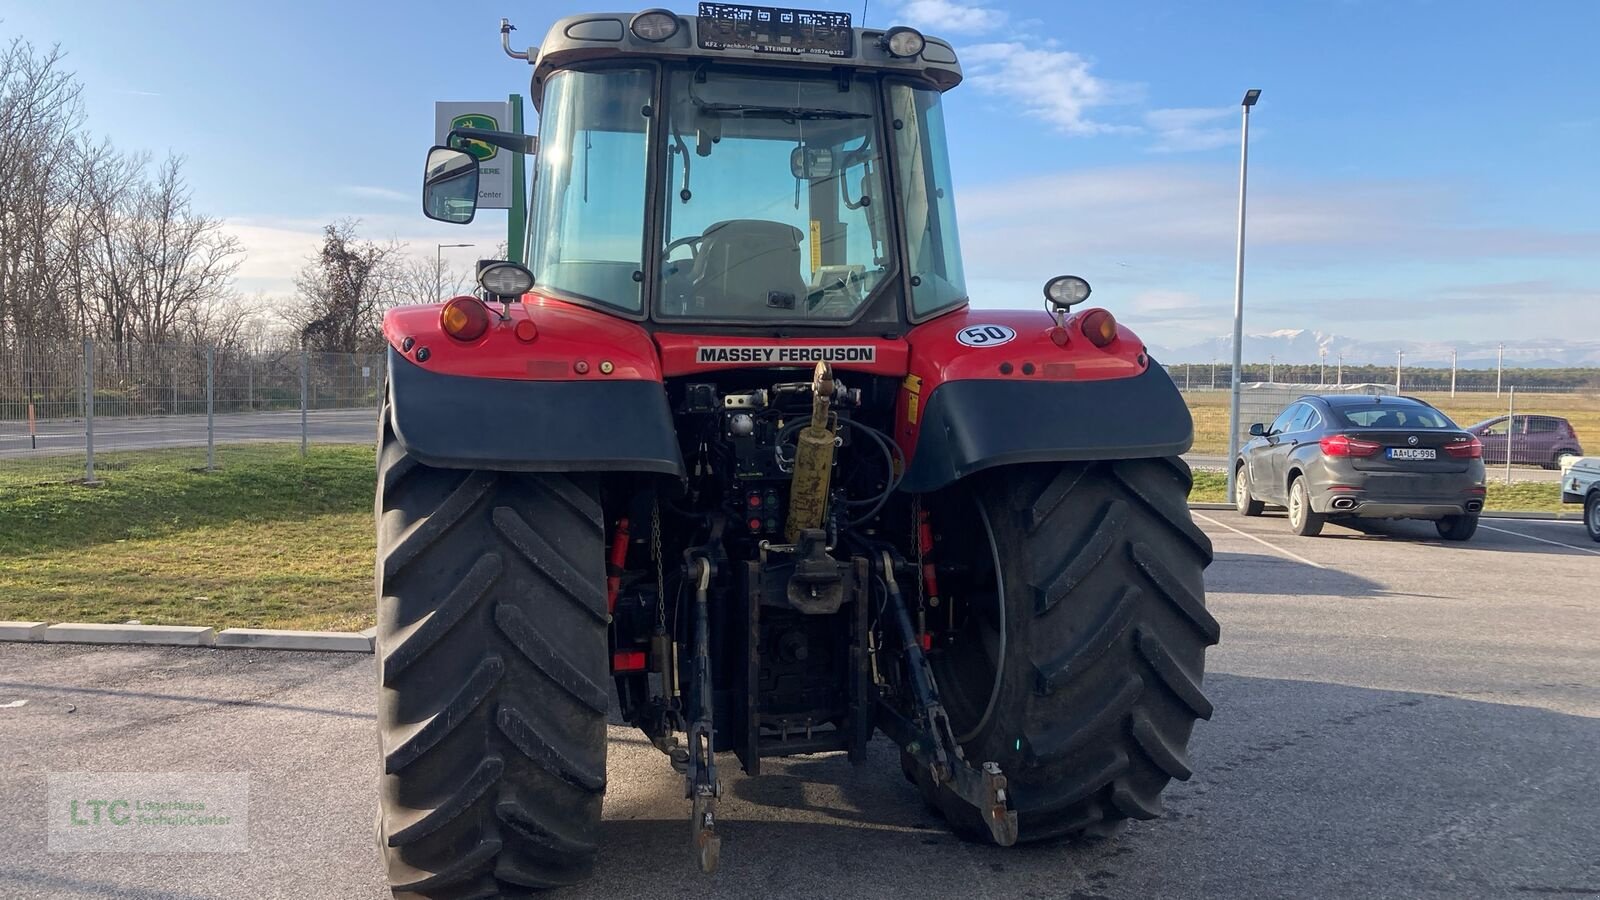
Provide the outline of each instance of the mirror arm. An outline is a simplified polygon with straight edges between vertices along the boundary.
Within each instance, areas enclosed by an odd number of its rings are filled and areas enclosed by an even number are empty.
[[[513,152],[536,156],[538,144],[537,136],[492,130],[466,127],[459,127],[451,130],[447,136],[447,145],[454,148],[457,137],[486,143]]]

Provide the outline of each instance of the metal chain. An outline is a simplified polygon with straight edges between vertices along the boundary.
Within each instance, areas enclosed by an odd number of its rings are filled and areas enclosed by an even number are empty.
[[[665,588],[662,555],[661,526],[659,500],[653,496],[651,515],[651,553],[655,565],[658,596],[657,605],[657,625],[659,633],[666,634]]]

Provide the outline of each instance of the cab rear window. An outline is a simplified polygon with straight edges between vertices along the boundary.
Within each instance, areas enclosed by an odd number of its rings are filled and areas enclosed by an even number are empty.
[[[1347,427],[1396,428],[1431,428],[1440,429],[1456,427],[1452,421],[1438,410],[1422,406],[1403,406],[1386,404],[1367,407],[1343,408],[1336,410]]]

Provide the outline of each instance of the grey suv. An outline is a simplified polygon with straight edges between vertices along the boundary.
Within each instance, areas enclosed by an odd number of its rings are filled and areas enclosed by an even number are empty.
[[[1485,473],[1482,443],[1431,405],[1410,397],[1355,395],[1305,395],[1289,405],[1270,425],[1252,424],[1251,437],[1236,461],[1238,511],[1245,516],[1258,516],[1267,502],[1287,507],[1291,526],[1299,535],[1316,536],[1326,521],[1344,518],[1412,518],[1433,520],[1441,537],[1464,542],[1474,534],[1485,497]]]

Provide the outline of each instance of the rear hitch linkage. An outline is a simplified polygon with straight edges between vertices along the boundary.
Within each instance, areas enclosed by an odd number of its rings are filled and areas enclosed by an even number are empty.
[[[711,874],[717,870],[720,858],[720,837],[715,830],[717,802],[723,792],[716,770],[713,741],[713,696],[709,650],[709,616],[708,591],[715,567],[710,559],[702,555],[694,555],[689,562],[689,574],[695,585],[693,654],[691,675],[693,692],[692,717],[688,730],[688,756],[685,776],[686,798],[691,800],[691,840],[701,872]]]
[[[987,761],[975,768],[967,762],[939,697],[934,675],[916,632],[894,572],[901,561],[894,549],[880,549],[872,563],[883,579],[903,651],[909,683],[918,712],[918,720],[914,723],[880,699],[884,729],[929,772],[935,784],[943,785],[978,810],[997,846],[1012,846],[1018,838],[1018,814],[1010,808],[1006,777],[995,762]]]

